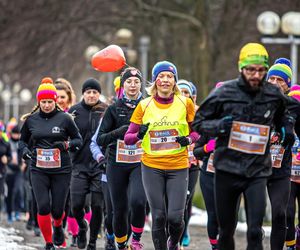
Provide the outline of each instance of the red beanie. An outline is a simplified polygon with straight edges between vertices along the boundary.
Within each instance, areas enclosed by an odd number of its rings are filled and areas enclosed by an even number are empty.
[[[38,103],[43,99],[51,99],[55,101],[56,103],[57,97],[57,91],[53,83],[53,81],[50,77],[47,77],[43,78],[39,87],[37,91],[36,97],[38,102]]]

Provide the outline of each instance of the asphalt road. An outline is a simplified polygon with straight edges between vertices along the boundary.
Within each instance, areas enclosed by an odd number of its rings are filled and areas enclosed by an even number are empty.
[[[208,241],[206,229],[205,227],[197,226],[190,226],[190,230],[191,240],[190,246],[184,249],[197,250],[207,250],[211,249]],[[22,244],[39,250],[43,249],[44,245],[42,236],[38,237],[34,236],[33,231],[29,231],[25,229],[25,222],[14,222],[11,226],[15,228],[19,231],[18,235],[24,237],[24,241]],[[245,233],[236,232],[235,236],[236,244],[236,250],[246,250],[246,237]],[[151,236],[151,232],[144,232],[142,237],[142,241],[144,244],[144,250],[152,250],[153,248]],[[97,242],[97,249],[104,249],[104,242],[103,238],[99,238]],[[269,239],[267,236],[264,240],[264,249],[269,250]],[[67,249],[74,250],[79,248],[70,247],[70,236],[68,240],[68,245]],[[6,223],[2,221],[1,223],[1,227],[9,227]]]

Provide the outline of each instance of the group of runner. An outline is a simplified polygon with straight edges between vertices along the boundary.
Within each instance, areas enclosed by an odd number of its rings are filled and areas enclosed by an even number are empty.
[[[53,249],[66,246],[64,232],[65,220],[73,237],[72,244],[80,249],[96,249],[97,236],[100,230],[103,216],[105,219],[105,249],[123,249],[140,250],[144,248],[142,238],[148,203],[152,217],[152,239],[155,250],[179,250],[189,245],[190,239],[188,229],[193,194],[200,172],[200,184],[208,215],[207,231],[211,249],[234,250],[234,235],[240,201],[244,200],[248,225],[247,238],[249,250],[261,250],[263,235],[262,227],[266,204],[266,187],[270,198],[272,210],[272,231],[270,240],[271,250],[283,249],[285,241],[289,250],[300,248],[300,243],[295,240],[295,201],[299,196],[298,192],[300,155],[297,150],[298,142],[295,138],[300,132],[300,89],[295,86],[291,87],[291,66],[288,59],[279,58],[270,69],[268,52],[261,44],[250,43],[241,48],[238,65],[240,74],[237,79],[218,83],[199,108],[196,104],[197,90],[192,82],[178,78],[177,68],[173,63],[166,61],[157,62],[152,69],[152,85],[147,89],[148,97],[144,97],[141,92],[143,76],[137,68],[127,67],[120,75],[116,101],[108,106],[99,100],[101,92],[100,83],[91,77],[82,84],[82,100],[74,105],[74,93],[70,85],[47,77],[42,80],[37,92],[37,106],[28,114],[23,117],[24,123],[21,131],[20,148],[23,158],[30,162],[30,175],[34,196],[37,203],[37,221],[45,241],[45,249]],[[88,227],[91,234],[87,238]]]

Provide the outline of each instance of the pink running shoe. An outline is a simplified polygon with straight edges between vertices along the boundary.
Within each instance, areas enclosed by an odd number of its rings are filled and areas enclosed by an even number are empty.
[[[143,244],[138,241],[137,241],[134,239],[133,238],[130,245],[130,249],[133,250],[143,250],[144,248],[143,249]]]

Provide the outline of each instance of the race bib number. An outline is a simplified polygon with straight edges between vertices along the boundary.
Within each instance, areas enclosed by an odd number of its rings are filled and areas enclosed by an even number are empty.
[[[117,143],[117,147],[116,162],[121,163],[135,163],[140,162],[142,154],[143,154],[143,150],[141,147],[141,141],[138,141],[136,144],[132,145],[126,145],[123,140],[118,140]]]
[[[271,145],[270,150],[272,162],[272,167],[277,168],[281,168],[281,165],[285,150],[281,145]]]
[[[211,173],[215,173],[215,167],[213,165],[214,154],[212,153],[211,153],[209,158],[208,161],[207,165],[207,169],[206,171]]]
[[[178,136],[178,131],[175,129],[170,129],[168,130],[162,130],[150,131],[149,133],[150,137],[150,141],[151,151],[158,151],[169,150],[178,149],[181,147],[180,144],[175,141],[177,136]]]
[[[36,166],[40,168],[60,168],[61,166],[61,159],[60,150],[56,148],[54,149],[43,149],[37,148],[37,159]]]
[[[251,154],[256,154],[261,155],[265,154],[266,147],[268,143],[270,128],[269,126],[254,124],[242,122],[234,121],[232,125],[228,147],[229,148],[238,151]]]
[[[293,153],[292,156],[292,162],[291,177],[291,181],[295,182],[300,184],[300,168],[299,161],[296,160],[296,155],[298,155]]]
[[[194,142],[193,144],[187,146],[188,151],[188,155],[189,163],[192,164],[196,165],[197,164],[197,160],[194,155],[193,152],[195,146]]]

